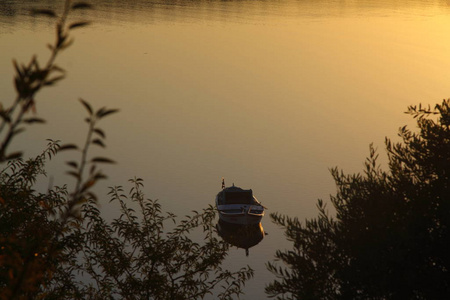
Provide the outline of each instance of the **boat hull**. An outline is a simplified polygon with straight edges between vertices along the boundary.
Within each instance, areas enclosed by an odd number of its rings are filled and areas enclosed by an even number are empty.
[[[223,213],[219,210],[219,219],[223,221],[228,223],[235,224],[244,225],[257,224],[261,222],[262,216],[248,215],[250,214],[244,213],[241,215],[233,214],[229,214]]]

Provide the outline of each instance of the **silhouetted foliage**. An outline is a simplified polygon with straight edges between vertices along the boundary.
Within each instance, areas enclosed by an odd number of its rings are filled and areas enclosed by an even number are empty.
[[[208,294],[213,294],[215,287],[217,299],[229,299],[234,295],[239,295],[246,280],[253,276],[253,271],[246,266],[235,273],[222,269],[221,265],[227,254],[229,247],[227,243],[217,238],[214,228],[216,214],[213,207],[209,207],[201,212],[196,212],[177,223],[176,217],[170,213],[163,214],[157,200],[146,199],[142,191],[143,185],[142,179],[137,178],[129,181],[133,184],[127,196],[122,187],[110,188],[111,204],[119,204],[121,215],[110,223],[105,220],[94,202],[90,201],[82,205],[82,220],[76,234],[76,240],[79,246],[80,257],[72,260],[69,266],[63,270],[67,273],[61,278],[67,278],[76,273],[82,274],[87,283],[75,285],[69,295],[82,295],[97,299],[113,298],[124,299],[201,299]],[[205,235],[196,242],[190,237],[190,233],[198,228],[202,229]],[[58,289],[68,292],[66,282],[62,279],[58,284]],[[173,229],[164,231],[166,222],[175,224]],[[70,278],[69,283],[74,281]]]
[[[73,221],[78,218],[77,208],[90,194],[89,190],[97,180],[105,177],[99,172],[95,171],[97,164],[92,164],[90,176],[84,181],[83,173],[86,158],[83,154],[80,168],[76,168],[79,174],[76,189],[70,194],[65,187],[55,188],[45,193],[37,193],[34,186],[39,175],[45,175],[44,165],[46,158],[50,159],[59,151],[76,147],[72,145],[60,145],[58,141],[49,140],[48,148],[40,155],[33,159],[23,160],[21,151],[7,154],[7,150],[16,135],[24,131],[27,126],[46,122],[36,116],[36,94],[46,86],[52,86],[64,77],[64,70],[55,64],[58,54],[70,45],[70,26],[66,25],[68,15],[71,10],[71,1],[66,1],[61,15],[49,10],[35,10],[34,14],[57,18],[55,43],[49,46],[52,54],[42,68],[37,57],[33,57],[28,65],[20,64],[14,61],[16,98],[8,108],[3,103],[0,107],[1,124],[0,129],[0,163],[8,162],[0,172],[0,251],[0,298],[6,299],[38,298],[45,295],[42,289],[50,283],[54,274],[67,256],[66,250],[70,245],[67,240],[71,234]],[[82,149],[82,153],[86,153],[91,143],[90,139]]]
[[[65,77],[65,70],[56,65],[56,59],[59,54],[74,42],[70,35],[71,30],[88,24],[88,22],[80,21],[67,25],[67,20],[70,12],[74,10],[91,8],[88,3],[82,2],[72,4],[72,1],[67,0],[60,15],[54,11],[49,9],[36,9],[32,11],[32,15],[40,15],[57,19],[56,28],[56,38],[54,44],[48,44],[51,54],[49,58],[45,64],[41,65],[35,55],[28,64],[20,64],[14,60],[13,61],[16,73],[14,80],[15,87],[17,95],[15,99],[9,107],[5,107],[3,103],[0,107],[0,162],[17,158],[22,156],[22,152],[6,153],[13,138],[20,133],[24,131],[27,125],[31,125],[37,123],[43,123],[46,121],[34,116],[26,117],[33,113],[36,114],[36,94],[47,86],[52,86]]]
[[[419,132],[415,133],[404,127],[398,132],[403,141],[395,144],[386,138],[386,145],[389,162],[389,172],[382,171],[377,161],[377,154],[371,145],[363,174],[347,175],[337,169],[331,171],[339,191],[330,199],[337,212],[334,217],[328,214],[322,201],[318,202],[319,216],[301,223],[298,219],[276,214],[271,215],[274,221],[285,229],[287,237],[294,243],[294,249],[286,251],[277,251],[276,258],[286,264],[287,268],[278,266],[272,261],[267,267],[279,278],[266,287],[266,292],[281,299],[445,299],[450,293],[450,100],[445,100],[434,109],[412,106],[406,112],[416,118]]]
[[[98,159],[94,158],[89,159],[87,154],[91,145],[95,145],[92,135],[96,128],[97,120],[93,114],[88,118],[89,126],[86,144],[78,150],[78,146],[71,144],[60,146],[59,141],[49,140],[48,147],[43,153],[32,159],[25,161],[21,158],[8,161],[6,166],[0,172],[0,299],[9,299],[36,298],[47,294],[49,288],[59,279],[56,275],[66,272],[64,268],[65,263],[76,257],[78,230],[83,223],[79,209],[81,204],[89,200],[95,202],[97,198],[90,190],[99,180],[107,177],[98,170],[98,162],[112,162],[105,158]],[[72,170],[67,172],[77,180],[73,192],[69,192],[66,186],[49,189],[46,193],[41,193],[35,190],[35,184],[39,175],[45,175],[45,161],[54,157],[60,151],[71,149],[81,152],[81,158],[79,162],[72,161],[68,162]],[[89,172],[84,170],[89,164]]]
[[[66,0],[62,14],[46,9],[33,10],[33,14],[57,19],[55,44],[49,46],[52,55],[43,68],[35,56],[28,65],[14,64],[16,70],[15,83],[17,96],[10,106],[0,105],[0,116],[2,120],[0,127],[0,162],[2,166],[0,173],[0,299],[109,299],[114,298],[137,299],[200,299],[214,291],[219,299],[228,299],[241,294],[245,282],[254,275],[249,266],[232,273],[221,266],[228,252],[228,244],[216,238],[213,223],[216,211],[211,207],[195,213],[178,222],[172,213],[163,214],[159,202],[144,198],[142,179],[131,180],[133,185],[127,197],[121,187],[112,188],[110,193],[111,201],[118,205],[121,215],[110,222],[102,216],[97,205],[97,197],[91,190],[98,181],[107,178],[99,168],[100,164],[115,163],[109,158],[101,156],[92,157],[88,154],[91,146],[105,147],[106,132],[98,126],[99,121],[118,111],[103,107],[95,111],[87,101],[80,99],[88,114],[85,120],[89,124],[84,145],[62,144],[58,141],[49,140],[47,149],[35,158],[24,160],[21,152],[8,153],[9,146],[17,134],[25,130],[25,126],[45,122],[35,115],[36,95],[44,86],[51,86],[64,77],[64,70],[55,64],[56,56],[72,43],[69,34],[72,29],[87,26],[89,22],[79,21],[67,25],[69,11],[92,8],[88,3]],[[68,175],[75,180],[74,189],[70,192],[67,186],[52,187],[44,193],[37,191],[36,182],[39,176],[45,175],[45,162],[62,151],[75,151],[80,155],[78,160],[67,161]],[[198,228],[204,232],[202,243],[195,242],[190,233]],[[167,221],[174,223],[172,231],[164,231],[164,226]],[[132,209],[133,205],[138,208],[138,213]]]

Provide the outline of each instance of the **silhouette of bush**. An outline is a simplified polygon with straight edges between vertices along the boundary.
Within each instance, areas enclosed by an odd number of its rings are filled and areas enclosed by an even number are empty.
[[[450,193],[450,100],[444,100],[434,108],[418,106],[409,106],[407,113],[417,119],[418,132],[412,132],[405,126],[398,132],[403,142],[395,143],[386,138],[386,146],[389,162],[389,172],[383,171],[377,161],[377,153],[371,145],[363,174],[347,175],[335,168],[332,172],[338,191],[336,195],[331,197],[331,202],[336,210],[336,216],[327,214],[323,201],[318,201],[319,216],[301,223],[298,219],[276,214],[271,215],[274,222],[283,227],[288,238],[294,245],[293,249],[276,253],[276,259],[288,265],[284,268],[273,262],[268,263],[268,269],[279,278],[265,288],[268,294],[279,299],[446,299],[450,293]]]
[[[215,209],[209,207],[200,212],[195,212],[180,221],[171,213],[162,213],[159,202],[144,197],[142,180],[138,178],[131,180],[133,186],[128,196],[124,194],[122,187],[111,188],[110,197],[113,205],[117,205],[122,215],[110,222],[106,221],[97,207],[97,196],[91,191],[97,182],[107,177],[98,167],[102,164],[115,163],[107,157],[91,157],[88,152],[92,146],[105,148],[106,133],[98,125],[102,119],[116,113],[116,109],[101,108],[96,111],[86,100],[80,99],[88,114],[85,120],[88,125],[85,145],[65,144],[61,145],[60,141],[49,140],[48,147],[37,157],[24,160],[21,152],[9,153],[9,147],[16,136],[26,128],[46,121],[36,116],[37,95],[43,88],[52,86],[64,77],[65,71],[54,63],[59,54],[72,43],[71,30],[88,25],[85,21],[69,22],[69,13],[74,10],[91,8],[91,4],[66,0],[61,15],[49,9],[34,10],[33,14],[57,19],[55,44],[48,46],[51,52],[49,60],[42,66],[35,56],[27,65],[14,62],[16,98],[9,107],[0,105],[0,162],[2,166],[0,173],[0,299],[107,299],[114,298],[137,299],[202,299],[205,295],[216,293],[218,298],[225,299],[240,295],[245,282],[254,275],[248,266],[234,272],[221,268],[228,251],[228,244],[216,238],[214,228]],[[46,174],[45,163],[60,152],[69,150],[78,152],[80,159],[67,161],[68,173],[75,182],[73,190],[69,191],[66,185],[50,188],[44,193],[37,191],[35,186],[38,177]],[[190,233],[198,228],[204,232],[202,243],[194,242]],[[164,232],[165,222],[173,222],[174,229]],[[139,208],[138,213],[131,208],[133,204]]]

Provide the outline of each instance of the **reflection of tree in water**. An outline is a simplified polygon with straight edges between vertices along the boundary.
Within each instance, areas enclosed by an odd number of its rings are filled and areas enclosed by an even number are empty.
[[[258,244],[264,239],[265,233],[261,223],[255,224],[244,225],[234,224],[229,223],[219,220],[217,226],[217,230],[219,234],[224,240],[230,244],[239,248],[245,249],[247,257],[249,254],[249,248],[250,248]]]

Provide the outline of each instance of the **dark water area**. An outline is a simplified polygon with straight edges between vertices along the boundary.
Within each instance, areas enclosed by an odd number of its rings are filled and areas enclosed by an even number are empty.
[[[308,18],[352,17],[375,16],[387,17],[395,15],[410,17],[408,14],[419,16],[431,16],[435,14],[444,14],[449,12],[450,8],[448,1],[425,1],[421,0],[409,1],[353,1],[321,0],[317,1],[305,0],[276,1],[264,0],[251,1],[245,0],[230,0],[226,1],[214,0],[171,0],[149,1],[143,0],[121,1],[98,0],[91,3],[96,7],[94,11],[84,13],[95,17],[97,22],[144,22],[151,23],[159,20],[185,22],[192,22],[196,20],[221,19],[227,22],[231,21],[240,22],[259,22],[259,18],[278,16],[286,19],[299,17]],[[37,8],[60,10],[64,1],[52,0],[44,1],[34,0],[17,1],[11,0],[6,0],[0,3],[0,15],[6,17],[13,22],[19,21],[23,23],[23,18],[30,15],[30,10]]]

